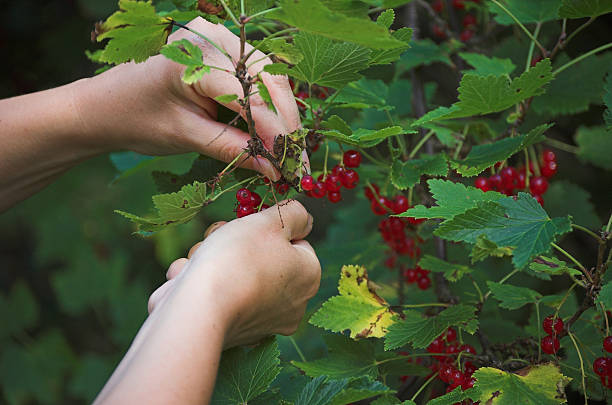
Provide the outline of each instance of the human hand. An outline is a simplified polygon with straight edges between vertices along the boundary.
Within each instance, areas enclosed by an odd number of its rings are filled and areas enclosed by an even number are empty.
[[[151,155],[163,155],[196,151],[219,160],[230,162],[247,146],[248,134],[234,127],[217,122],[217,103],[213,97],[228,94],[235,94],[242,98],[242,88],[237,78],[231,73],[214,69],[193,85],[187,85],[180,79],[185,67],[169,60],[160,54],[140,64],[130,63],[119,65],[96,77],[77,82],[78,86],[75,97],[85,132],[101,139],[107,147],[125,149]],[[268,109],[261,97],[257,94],[250,96],[251,109],[256,129],[268,150],[272,150],[273,141],[275,136],[292,132],[300,127],[299,113],[287,77],[261,73],[261,77],[269,91],[278,114]],[[199,17],[190,22],[187,26],[205,35],[227,52],[235,62],[240,56],[240,39],[222,25],[211,23]],[[197,44],[202,50],[205,63],[234,72],[233,62],[209,43],[187,30],[179,30],[169,37],[169,43],[185,38]],[[251,158],[242,163],[243,167],[254,169],[276,181],[278,175],[267,160]],[[257,50],[248,60],[253,64],[248,69],[251,76],[256,76],[270,60]],[[236,100],[225,105],[243,116],[245,112]],[[247,44],[246,52],[253,48]]]
[[[258,213],[227,223],[221,222],[211,226],[204,241],[197,244],[191,249],[187,258],[178,259],[170,265],[167,274],[168,280],[151,295],[149,302],[149,313],[163,306],[182,284],[189,283],[196,287],[191,289],[201,295],[198,286],[207,285],[206,291],[215,291],[210,298],[214,303],[214,308],[221,309],[225,327],[224,348],[253,343],[274,333],[289,335],[295,332],[304,313],[307,302],[318,290],[320,278],[320,267],[317,257],[309,243],[303,240],[312,229],[312,218],[298,201],[279,203],[280,210],[275,206]],[[202,311],[207,307],[184,309]]]

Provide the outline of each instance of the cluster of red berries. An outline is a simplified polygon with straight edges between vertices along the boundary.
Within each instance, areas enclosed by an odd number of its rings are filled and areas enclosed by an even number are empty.
[[[518,169],[512,166],[507,166],[498,173],[488,177],[477,177],[475,181],[475,186],[485,192],[492,190],[501,192],[507,195],[513,195],[515,191],[525,190],[527,188],[526,181],[526,171],[524,166]],[[553,151],[546,149],[543,153],[539,168],[541,176],[534,176],[529,178],[529,191],[536,200],[542,205],[544,201],[542,196],[548,190],[548,179],[555,175],[557,171],[556,157]],[[530,173],[534,175],[534,168],[532,163],[530,163]]]
[[[431,285],[431,280],[429,276],[430,271],[423,269],[417,265],[415,268],[405,269],[403,275],[404,275],[404,279],[407,284],[411,284],[416,283],[417,287],[422,290],[427,290]]]
[[[602,384],[608,389],[612,389],[612,358],[607,357],[600,357],[594,360],[593,365],[593,369],[596,374],[600,376]],[[612,336],[607,336],[603,341],[603,348],[607,353],[612,353]]]
[[[459,37],[462,42],[468,42],[473,36],[477,26],[477,19],[473,14],[467,13],[463,16],[462,23],[463,28]],[[480,0],[452,0],[452,7],[456,10],[461,11],[465,10],[465,2],[470,1],[474,3],[480,3]],[[432,30],[436,37],[442,39],[446,39],[446,31],[441,27],[434,23]],[[434,0],[432,4],[432,9],[439,14],[443,12],[445,4],[444,0]]]
[[[269,205],[263,204],[260,195],[253,191],[251,191],[245,188],[240,188],[236,193],[237,206],[235,210],[237,218],[244,217],[257,212],[264,209],[269,208]]]
[[[347,150],[343,156],[343,162],[334,166],[330,172],[321,174],[315,182],[313,177],[309,175],[303,176],[300,182],[301,188],[310,196],[316,198],[323,198],[326,194],[329,201],[333,203],[337,203],[342,200],[341,192],[341,188],[352,189],[356,187],[359,181],[359,174],[353,169],[358,167],[361,162],[361,154],[355,150]]]
[[[547,335],[541,339],[541,348],[544,353],[551,354],[556,354],[560,347],[560,343],[557,335],[563,331],[564,325],[563,320],[557,317],[549,316],[544,319],[543,324],[543,328]]]

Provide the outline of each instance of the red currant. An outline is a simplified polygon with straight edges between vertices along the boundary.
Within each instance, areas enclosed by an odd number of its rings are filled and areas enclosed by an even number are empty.
[[[341,183],[345,188],[350,189],[355,188],[359,181],[359,176],[357,172],[355,170],[349,169],[350,170],[346,170],[340,174]]]
[[[504,189],[508,189],[512,190],[515,186],[515,182],[518,175],[518,173],[514,167],[508,166],[501,171],[502,181],[502,186]]]
[[[393,200],[393,206],[392,210],[395,214],[399,214],[405,212],[409,207],[408,198],[401,194],[396,196]]]
[[[549,335],[555,335],[560,334],[563,330],[564,324],[561,318],[554,318],[554,320],[552,315],[545,318],[543,322],[543,328],[545,332]]]
[[[612,336],[607,336],[604,340],[603,342],[603,346],[604,350],[610,353],[612,353]]]
[[[490,187],[488,179],[484,177],[477,177],[475,181],[475,187],[485,192],[490,191]]]
[[[240,188],[236,193],[236,198],[239,204],[251,204],[251,193],[248,189],[244,188]]]
[[[473,37],[474,33],[474,31],[470,29],[464,29],[460,34],[460,40],[463,42],[467,42]]]
[[[302,177],[301,181],[301,185],[302,189],[306,191],[310,191],[314,189],[315,182],[313,177],[309,175],[306,175]]]
[[[311,192],[314,198],[320,198],[324,197],[327,192],[327,190],[324,183],[319,181],[317,181],[314,185],[313,189]]]
[[[544,353],[550,354],[554,354],[559,350],[560,346],[559,340],[556,337],[552,336],[546,336],[541,339],[541,348]]]
[[[354,150],[349,150],[344,153],[343,158],[343,162],[345,166],[351,168],[355,168],[359,166],[361,162],[361,155],[358,151]]]
[[[427,290],[431,285],[431,281],[429,277],[427,276],[423,277],[422,277],[417,280],[417,285],[419,289],[423,290]]]
[[[516,188],[519,189],[525,189],[526,185],[526,176],[524,171],[522,171],[518,173],[516,181]]]
[[[325,186],[327,191],[330,192],[337,192],[341,189],[342,185],[340,178],[340,176],[339,176],[332,174],[328,175],[325,181]]]
[[[452,342],[456,340],[457,336],[457,332],[452,328],[448,328],[445,334],[446,341],[448,342]]]
[[[474,347],[468,344],[462,344],[464,345],[460,346],[460,351],[475,355],[477,353]]]
[[[250,201],[250,203],[253,207],[258,208],[262,201],[261,197],[258,193],[254,192],[251,192]]]
[[[544,206],[544,201],[542,196],[540,195],[532,195],[533,198],[542,206]]]
[[[476,381],[476,379],[472,377],[468,377],[470,378],[465,378],[462,384],[461,383],[462,390],[466,390],[472,388],[473,388],[474,384]]]
[[[546,178],[541,176],[537,176],[530,179],[530,183],[529,186],[530,190],[533,195],[540,195],[544,194],[547,190],[548,186],[548,182]]]
[[[443,0],[435,0],[432,4],[432,8],[438,13],[439,13],[443,10],[444,6]]]
[[[328,200],[333,203],[338,203],[342,199],[341,197],[341,193],[338,191],[330,191],[328,194]]]
[[[379,195],[379,187],[375,184],[371,184],[371,188],[370,186],[367,186],[365,189],[365,195],[368,200],[372,200],[376,197],[375,196],[372,190],[373,188],[375,191],[376,195]]]
[[[459,370],[455,370],[450,376],[448,382],[453,389],[461,385],[464,381],[465,377]]]
[[[465,8],[464,1],[465,0],[453,0],[452,3],[453,8],[460,10]]]
[[[418,279],[418,272],[415,270],[417,269],[407,269],[406,271],[405,269],[404,276],[405,282],[411,284],[417,281]]]
[[[542,166],[541,168],[541,172],[544,177],[549,178],[555,175],[557,171],[557,163],[554,161],[545,161]]]
[[[439,338],[434,339],[431,343],[427,348],[427,352],[432,353],[443,353],[445,350],[445,344],[441,337],[437,337]]]
[[[596,374],[600,376],[609,375],[609,372],[612,365],[609,358],[605,357],[600,357],[596,359],[595,359],[593,363],[593,369]]]
[[[500,174],[496,174],[489,177],[488,181],[490,186],[492,190],[500,190],[502,187],[502,178]]]
[[[435,24],[432,27],[432,29],[434,36],[440,39],[445,39],[447,35],[446,33],[439,25]]]
[[[384,263],[385,267],[392,269],[395,267],[397,259],[397,257],[393,255],[386,258]],[[405,276],[405,271],[404,274]]]
[[[475,17],[474,16],[470,14],[466,14],[464,17],[462,22],[464,27],[466,28],[471,27],[473,27],[477,25],[477,21]]]
[[[275,185],[276,191],[280,194],[285,194],[288,192],[289,188],[289,184],[285,183],[276,183]]]
[[[384,215],[388,212],[387,211],[385,207],[389,204],[389,200],[385,197],[382,196],[377,199],[373,199],[371,203],[371,208],[372,212],[376,215]]]
[[[546,149],[542,152],[542,158],[544,162],[555,161],[556,163],[556,157],[555,153],[552,150]]]
[[[468,361],[464,363],[464,374],[468,376],[471,376],[478,368],[471,363],[471,362]]]
[[[239,205],[237,210],[236,212],[237,218],[240,218],[253,214],[255,211],[253,206],[249,204],[250,205]]]
[[[442,364],[440,367],[439,372],[438,374],[440,379],[444,382],[448,383],[450,380],[452,376],[457,370],[450,364]]]

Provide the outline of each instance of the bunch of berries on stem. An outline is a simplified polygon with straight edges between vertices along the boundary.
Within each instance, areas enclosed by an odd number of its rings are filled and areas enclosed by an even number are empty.
[[[328,200],[333,203],[339,203],[342,199],[341,190],[343,187],[347,189],[352,189],[356,187],[359,181],[359,175],[354,169],[358,167],[361,163],[361,154],[355,150],[349,150],[343,153],[343,161],[332,168],[331,172],[323,173],[316,180],[310,175],[304,175],[300,182],[301,188],[310,196],[316,198],[322,198],[327,195]]]

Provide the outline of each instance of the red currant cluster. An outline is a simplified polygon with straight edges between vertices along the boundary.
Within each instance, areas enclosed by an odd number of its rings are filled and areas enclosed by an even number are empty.
[[[260,195],[253,191],[251,191],[245,188],[240,188],[236,193],[237,206],[235,210],[237,218],[244,217],[257,212],[264,209],[269,208],[269,205],[263,204]]]
[[[468,42],[473,36],[477,27],[477,19],[473,14],[465,13],[462,20],[462,24],[463,28],[459,37],[462,42]],[[465,2],[480,3],[480,0],[452,0],[452,7],[459,12],[465,10]],[[434,0],[432,4],[432,8],[437,14],[442,14],[444,10],[445,4],[444,0]],[[446,30],[434,23],[432,30],[435,36],[440,39],[446,39]]]
[[[595,359],[593,363],[593,369],[596,374],[600,376],[602,384],[608,389],[612,389],[612,358],[606,357],[600,357]],[[607,336],[603,341],[603,349],[607,352],[612,354],[612,336]]]
[[[551,354],[556,354],[560,347],[560,343],[557,335],[563,331],[564,325],[563,320],[557,317],[549,316],[544,319],[543,324],[543,328],[547,335],[541,339],[541,348],[544,353]]]
[[[448,330],[438,337],[426,348],[429,353],[447,354],[444,356],[434,356],[435,361],[430,367],[434,372],[438,371],[438,376],[440,380],[447,384],[447,393],[460,386],[465,390],[473,387],[475,380],[472,376],[477,369],[472,362],[468,361],[463,362],[462,370],[455,366],[458,354],[462,352],[467,354],[476,355],[477,353],[474,347],[468,344],[460,345],[457,341],[457,333],[453,328],[449,328]]]
[[[475,181],[475,186],[485,192],[492,190],[501,192],[507,195],[513,195],[515,191],[525,190],[527,188],[526,181],[526,171],[524,166],[518,169],[512,166],[507,166],[497,173],[489,177],[477,177]],[[542,195],[548,190],[548,179],[555,175],[557,171],[556,157],[553,151],[549,150],[545,150],[542,155],[541,162],[539,166],[539,170],[542,175],[530,177],[529,182],[529,190],[533,197],[543,206],[543,201]],[[532,163],[530,163],[530,173],[534,175],[534,168]],[[495,165],[499,167],[500,163]]]
[[[342,164],[338,164],[332,168],[331,172],[321,174],[315,182],[313,177],[309,175],[303,176],[300,183],[303,190],[310,196],[316,198],[323,198],[326,194],[329,201],[333,203],[338,203],[342,198],[340,190],[343,187],[347,189],[352,189],[356,187],[359,181],[359,174],[352,168],[357,168],[361,162],[361,154],[357,151],[353,150],[349,150],[344,153]]]
[[[417,287],[422,290],[427,290],[431,285],[431,280],[429,276],[430,271],[422,269],[417,265],[415,268],[405,269],[403,275],[404,275],[404,279],[407,284],[411,284],[416,283]]]

